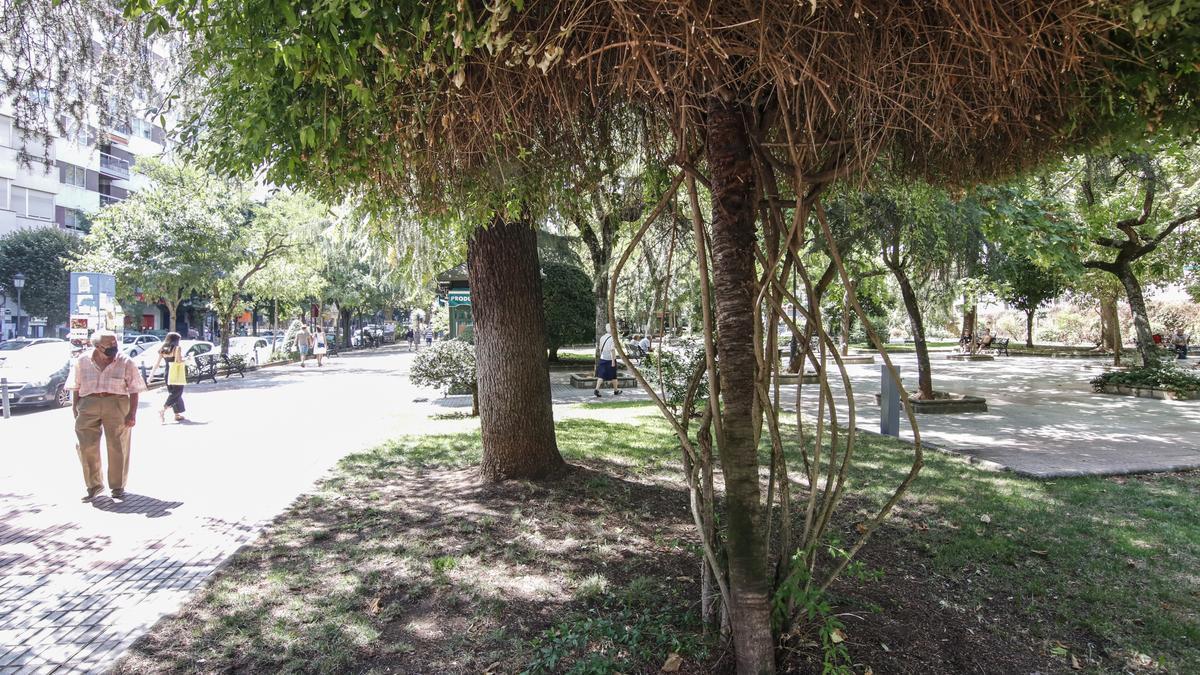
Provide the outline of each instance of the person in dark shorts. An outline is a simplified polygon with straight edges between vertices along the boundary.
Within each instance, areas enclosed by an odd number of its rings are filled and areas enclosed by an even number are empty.
[[[596,369],[596,385],[594,391],[595,397],[600,397],[600,387],[610,383],[614,391],[613,396],[621,394],[615,360],[613,336],[607,331],[600,340],[600,357]]]

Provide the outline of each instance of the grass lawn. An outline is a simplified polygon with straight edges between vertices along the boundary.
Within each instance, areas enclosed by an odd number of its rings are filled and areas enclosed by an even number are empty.
[[[116,667],[117,673],[202,672],[652,673],[673,653],[681,655],[684,673],[729,672],[728,653],[697,627],[698,565],[686,493],[678,483],[678,449],[664,422],[648,416],[629,424],[574,418],[558,423],[559,447],[577,469],[560,481],[479,486],[470,469],[479,456],[478,433],[403,438],[346,460],[311,494],[302,496],[256,543],[239,553],[177,616],[162,620]],[[1041,482],[980,470],[954,457],[931,453],[920,478],[893,518],[860,556],[872,574],[835,583],[831,600],[845,628],[854,672],[958,673],[963,672],[1200,672],[1200,473]],[[906,467],[907,446],[877,437],[863,437],[837,535],[849,540],[855,522],[881,501]],[[798,673],[820,668],[816,648],[789,655]]]

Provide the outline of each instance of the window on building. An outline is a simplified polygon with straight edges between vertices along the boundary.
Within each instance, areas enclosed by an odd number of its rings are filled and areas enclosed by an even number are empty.
[[[10,194],[11,209],[19,215],[31,218],[54,220],[54,194],[48,193],[16,186],[12,186]]]
[[[0,115],[0,146],[13,147],[13,122],[12,118],[6,116]]]
[[[132,122],[133,135],[141,137],[145,139],[152,140],[153,134],[153,124],[140,118],[134,118]]]
[[[89,228],[89,224],[83,212],[77,209],[65,209],[64,218],[64,227],[68,229],[75,230],[83,232],[87,232]]]
[[[11,181],[8,179],[0,178],[0,209],[9,210],[9,185]]]
[[[70,185],[86,188],[86,170],[82,167],[71,165],[66,165],[65,170],[64,183]]]

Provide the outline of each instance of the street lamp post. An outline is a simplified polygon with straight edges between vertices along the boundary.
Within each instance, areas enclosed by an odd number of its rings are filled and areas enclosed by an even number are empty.
[[[16,290],[17,296],[17,317],[16,324],[18,337],[22,335],[21,330],[21,322],[20,320],[22,315],[21,294],[23,288],[25,284],[26,279],[25,275],[21,273],[16,273],[13,278],[13,285]]]

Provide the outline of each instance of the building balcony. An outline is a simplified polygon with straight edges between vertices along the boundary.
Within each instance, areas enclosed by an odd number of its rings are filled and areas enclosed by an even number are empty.
[[[111,205],[116,204],[124,200],[124,198],[106,194],[100,193],[100,202],[101,206],[107,206]]]
[[[130,166],[128,161],[101,151],[100,156],[100,173],[112,177],[125,180],[129,179],[130,175]]]

